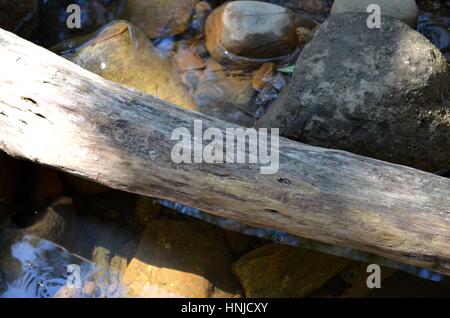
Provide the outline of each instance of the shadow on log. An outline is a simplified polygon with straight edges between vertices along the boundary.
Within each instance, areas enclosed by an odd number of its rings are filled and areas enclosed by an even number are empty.
[[[92,180],[116,189],[179,202],[213,214],[238,220],[251,225],[271,227],[304,237],[328,243],[352,247],[407,263],[450,274],[450,180],[410,168],[355,155],[345,152],[314,147],[280,138],[279,171],[272,175],[262,175],[258,164],[175,164],[171,159],[172,147],[178,142],[171,140],[172,130],[181,127],[192,128],[194,120],[203,120],[203,128],[216,127],[222,130],[236,126],[179,108],[140,92],[108,81],[79,67],[48,51],[0,29],[0,148],[11,156],[23,158]]]

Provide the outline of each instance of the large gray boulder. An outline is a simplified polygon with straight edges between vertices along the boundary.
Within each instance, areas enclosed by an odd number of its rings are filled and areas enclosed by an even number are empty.
[[[366,25],[367,14],[344,13],[331,16],[318,30],[314,38],[304,49],[297,62],[292,80],[261,120],[257,123],[257,127],[279,127],[282,135],[292,139],[314,145],[344,150],[429,171],[439,170],[450,165],[450,105],[447,107],[448,66],[444,57],[426,38],[397,19],[385,16],[380,29],[368,29]]]

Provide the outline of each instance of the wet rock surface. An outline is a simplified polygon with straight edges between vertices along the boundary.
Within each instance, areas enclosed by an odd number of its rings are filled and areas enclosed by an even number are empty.
[[[198,0],[128,0],[125,9],[124,18],[136,24],[151,38],[180,34],[187,30],[192,16],[192,13]]]
[[[448,65],[441,52],[421,35],[396,19],[385,17],[381,29],[369,30],[366,25],[366,14],[334,14],[320,28],[311,42],[305,47],[296,64],[294,75],[290,83],[259,123],[259,127],[279,127],[281,134],[289,138],[313,145],[344,150],[363,155],[430,171],[442,169],[450,164],[449,139],[450,126],[446,101],[448,89]]]
[[[160,51],[150,42],[140,29],[125,21],[115,21],[101,30],[90,40],[77,49],[70,49],[64,56],[73,62],[107,79],[127,85],[184,108],[196,110],[192,99],[185,88],[173,72],[170,64]],[[70,42],[61,45],[58,49],[70,48],[74,45]]]
[[[293,51],[299,44],[299,39],[296,32],[296,27],[294,13],[283,7],[257,1],[237,1],[230,2],[214,10],[209,16],[206,23],[206,46],[210,54],[220,63],[232,64],[238,62],[242,59],[242,63],[249,62],[253,59],[258,59],[262,60],[276,58],[287,55]],[[254,61],[256,65],[258,61]]]
[[[233,264],[233,271],[241,284],[244,290],[246,297],[254,298],[255,297],[304,297],[316,291],[335,275],[346,268],[350,262],[349,260],[312,251],[285,246],[279,246],[275,244],[268,244],[245,255]]]
[[[232,276],[230,268],[231,259],[220,231],[198,221],[197,222],[167,219],[153,220],[143,234],[138,250],[124,274],[123,281],[129,297],[235,297],[239,295],[239,289]]]

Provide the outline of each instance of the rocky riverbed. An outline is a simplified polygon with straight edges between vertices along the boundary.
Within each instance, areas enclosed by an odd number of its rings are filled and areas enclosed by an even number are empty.
[[[261,1],[137,0],[19,0],[13,2],[0,0],[0,26],[52,51],[94,73],[184,108],[247,127],[279,128],[282,136],[313,145],[343,150],[444,175],[450,170],[450,109],[448,105],[450,46],[450,5],[448,1],[424,0],[277,0]],[[341,247],[324,245],[270,229],[256,228],[206,214],[170,201],[162,201],[122,192],[42,166],[11,158],[0,152],[0,297],[364,297],[393,296],[450,296],[449,277]],[[366,283],[369,263],[381,264],[383,289],[369,289]],[[367,27],[367,6],[374,2],[381,7],[381,32]],[[81,28],[68,28],[66,22],[70,14],[66,9],[73,2],[81,8]]]

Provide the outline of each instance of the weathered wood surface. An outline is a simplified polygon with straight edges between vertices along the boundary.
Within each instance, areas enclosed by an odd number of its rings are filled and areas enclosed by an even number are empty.
[[[234,126],[221,121],[181,109],[131,89],[112,83],[10,33],[0,30],[0,148],[12,156],[24,158],[93,180],[113,188],[149,196],[173,200],[221,216],[232,218],[248,224],[268,226],[318,241],[353,247],[407,263],[429,268],[450,274],[450,180],[413,169],[338,151],[313,147],[284,139],[280,139],[280,171],[274,175],[262,175],[257,164],[174,164],[170,156],[175,141],[170,140],[172,129],[179,127],[192,127],[194,119],[202,119],[204,127],[217,127],[223,129]]]

